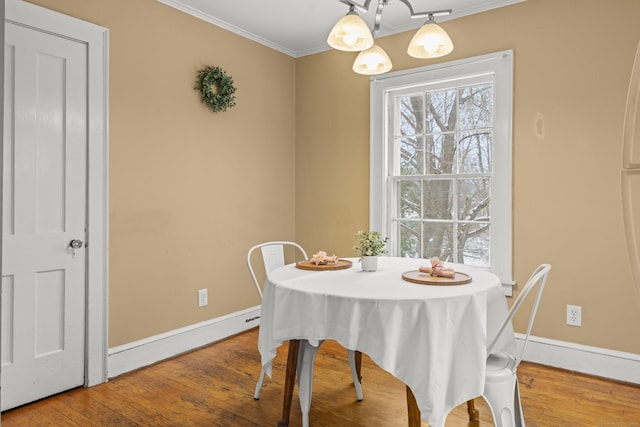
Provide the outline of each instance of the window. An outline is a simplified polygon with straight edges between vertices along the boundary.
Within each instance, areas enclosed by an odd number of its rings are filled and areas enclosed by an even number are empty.
[[[429,258],[436,256],[444,260],[490,269],[499,276],[505,285],[511,285],[511,212],[511,180],[512,52],[506,51],[372,78],[371,89],[371,228],[391,237],[390,252],[395,256]]]

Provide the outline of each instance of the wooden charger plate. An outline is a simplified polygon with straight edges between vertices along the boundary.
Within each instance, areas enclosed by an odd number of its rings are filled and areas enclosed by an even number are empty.
[[[427,273],[423,273],[418,270],[412,270],[401,273],[403,280],[410,282],[419,284],[443,286],[450,285],[458,285],[470,283],[473,279],[467,273],[455,272],[455,277],[451,278],[437,276],[433,276]]]
[[[309,270],[321,271],[328,270],[336,270],[347,269],[352,267],[352,261],[343,259],[338,259],[337,263],[333,263],[321,264],[317,265],[310,260],[301,261],[296,263],[296,267],[300,269]]]

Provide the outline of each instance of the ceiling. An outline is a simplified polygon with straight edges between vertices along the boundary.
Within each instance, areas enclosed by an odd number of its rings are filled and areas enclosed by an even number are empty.
[[[296,58],[328,50],[326,39],[333,25],[348,12],[349,7],[338,0],[156,0],[158,1]],[[415,13],[445,9],[453,9],[452,14],[446,17],[436,18],[439,23],[465,16],[521,2],[526,0],[410,0]],[[389,0],[388,5],[384,8],[379,32],[376,37],[402,32],[420,27],[427,19],[411,19],[408,7],[398,0]],[[372,29],[378,1],[372,0],[368,13],[358,13]],[[359,4],[363,4],[365,0],[357,0]]]

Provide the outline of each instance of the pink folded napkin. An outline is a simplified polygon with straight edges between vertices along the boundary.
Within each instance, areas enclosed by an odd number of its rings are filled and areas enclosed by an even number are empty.
[[[318,252],[312,256],[311,261],[312,262],[316,265],[332,263],[336,263],[338,261],[338,257],[336,255],[328,256],[327,256],[326,252],[322,251]]]
[[[433,276],[445,277],[450,278],[455,278],[455,272],[453,269],[445,267],[444,262],[440,261],[436,256],[431,259],[431,266],[425,267],[419,267],[419,272],[424,273],[430,274]]]

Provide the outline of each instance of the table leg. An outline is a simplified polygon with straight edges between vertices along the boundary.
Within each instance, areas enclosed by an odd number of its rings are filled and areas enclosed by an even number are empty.
[[[471,421],[479,421],[479,411],[475,408],[475,404],[473,399],[467,401],[467,408],[470,422]]]
[[[286,374],[285,381],[283,403],[283,409],[282,418],[278,423],[278,427],[285,427],[289,425],[290,413],[297,366],[298,355],[300,342],[299,340],[289,340],[288,351]]]
[[[406,386],[407,401],[408,417],[408,427],[421,427],[421,418],[420,411],[418,407],[417,402],[410,388]]]

